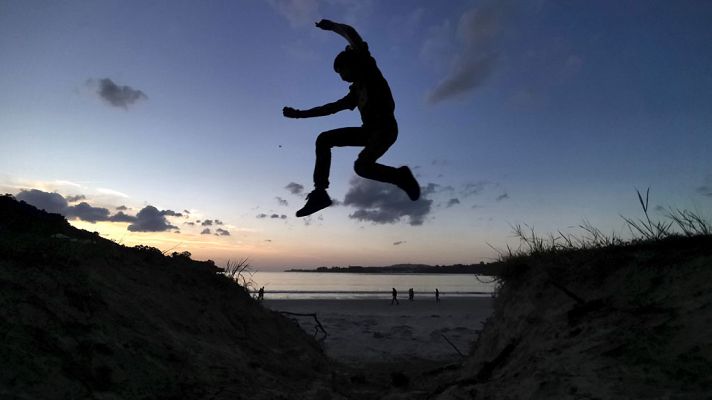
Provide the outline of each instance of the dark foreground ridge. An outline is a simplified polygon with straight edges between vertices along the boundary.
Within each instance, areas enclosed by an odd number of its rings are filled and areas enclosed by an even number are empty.
[[[261,307],[239,286],[221,274],[212,262],[196,262],[181,254],[166,256],[156,249],[148,247],[129,248],[101,238],[95,234],[74,228],[61,216],[40,211],[9,196],[0,196],[0,339],[0,399],[242,399],[314,398],[330,393],[328,362],[315,341],[290,321]]]
[[[709,399],[712,363],[712,238],[709,234],[579,250],[542,252],[507,258],[500,269],[493,313],[466,357],[446,365],[426,362],[410,365],[343,365],[327,358],[312,337],[300,330],[297,324],[255,302],[243,288],[220,273],[212,262],[196,262],[184,254],[163,255],[159,250],[141,245],[131,249],[70,226],[63,217],[40,211],[9,196],[0,197],[0,398],[5,399],[555,399]]]

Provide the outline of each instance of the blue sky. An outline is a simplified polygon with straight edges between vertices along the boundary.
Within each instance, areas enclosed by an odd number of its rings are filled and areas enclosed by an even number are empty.
[[[0,1],[0,190],[66,214],[73,224],[129,245],[141,243],[193,253],[196,258],[217,260],[247,258],[260,270],[291,266],[473,263],[496,258],[495,248],[516,244],[510,226],[527,223],[540,232],[575,232],[584,219],[606,232],[628,233],[619,215],[640,215],[635,189],[651,188],[651,206],[686,208],[712,217],[712,37],[712,4],[693,1],[594,2],[273,0],[235,2],[43,1]],[[304,220],[293,217],[311,186],[315,139],[320,131],[361,124],[357,111],[322,118],[293,120],[282,118],[281,107],[308,108],[341,98],[349,88],[332,70],[333,57],[347,45],[340,36],[313,27],[321,17],[352,24],[366,40],[395,96],[400,138],[380,161],[394,166],[409,165],[416,173],[426,195],[416,204],[404,201],[397,189],[356,178],[351,168],[359,149],[334,149],[329,194],[341,202],[355,189],[365,194],[357,203],[334,206]]]

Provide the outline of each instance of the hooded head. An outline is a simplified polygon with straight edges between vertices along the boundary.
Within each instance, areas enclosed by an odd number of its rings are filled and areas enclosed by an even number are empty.
[[[347,49],[339,53],[334,60],[334,69],[341,77],[345,81],[350,82],[354,82],[357,80],[360,69],[360,63],[358,55],[351,49],[347,48]]]

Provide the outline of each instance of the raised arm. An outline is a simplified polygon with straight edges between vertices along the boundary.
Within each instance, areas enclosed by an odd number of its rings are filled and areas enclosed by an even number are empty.
[[[359,50],[363,48],[367,48],[365,43],[357,32],[354,28],[348,25],[334,22],[326,19],[322,19],[322,20],[316,23],[316,26],[321,29],[334,32],[345,38],[348,42],[351,47],[355,50]]]

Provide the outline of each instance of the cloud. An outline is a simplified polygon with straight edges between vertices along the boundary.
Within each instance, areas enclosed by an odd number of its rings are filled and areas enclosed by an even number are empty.
[[[268,0],[268,3],[281,15],[286,18],[292,27],[300,27],[312,24],[319,18],[319,5],[318,0]]]
[[[137,218],[135,216],[131,216],[124,213],[123,211],[119,211],[118,213],[110,217],[108,220],[114,222],[132,222],[130,223],[136,222]]]
[[[696,189],[697,193],[703,195],[703,196],[712,197],[712,186],[704,185],[702,185]]]
[[[223,222],[221,220],[215,219],[214,221],[216,225],[223,225]]]
[[[128,207],[124,206],[126,205],[122,205],[117,207],[116,206],[116,210],[120,211],[124,211],[128,210]]]
[[[492,74],[498,55],[495,46],[502,30],[502,21],[505,13],[506,1],[499,1],[466,10],[460,18],[457,29],[457,35],[462,46],[452,60],[450,71],[436,86],[428,95],[428,102],[434,104],[446,99],[459,96],[469,92],[478,87]]]
[[[196,224],[193,222],[184,222],[185,225],[193,226]]]
[[[110,212],[107,208],[94,207],[85,202],[82,202],[76,206],[68,207],[65,215],[69,218],[70,217],[74,217],[86,221],[94,223],[98,221],[105,221],[109,220],[109,216]]]
[[[396,246],[406,243],[406,241],[397,241],[392,243],[394,244],[392,245]]]
[[[182,214],[171,210],[165,210],[161,211],[161,214],[165,216],[169,216],[182,217]]]
[[[106,195],[119,197],[124,198],[129,198],[130,196],[126,194],[116,190],[105,188],[97,188],[97,192],[101,193]]]
[[[70,202],[75,202],[83,200],[87,199],[86,198],[86,196],[82,195],[78,195],[74,196],[69,196],[65,197],[66,201],[72,203]]]
[[[23,190],[15,196],[18,199],[45,211],[62,215],[68,219],[77,219],[93,223],[100,221],[115,221],[111,218],[117,217],[119,220],[129,217],[119,211],[119,216],[111,217],[108,209],[101,207],[95,207],[86,202],[82,202],[74,206],[69,205],[67,199],[58,193],[50,193],[35,189]],[[76,196],[70,196],[70,198],[76,198]]]
[[[200,224],[203,226],[211,226],[213,225],[213,221],[211,220],[205,220]]]
[[[463,185],[459,192],[460,196],[466,198],[476,195],[479,195],[486,191],[489,191],[493,189],[500,189],[501,191],[502,186],[500,183],[492,181],[485,180],[481,180],[473,183],[468,183]]]
[[[184,214],[189,215],[190,213],[190,211],[186,209],[184,209],[183,212]]]
[[[410,225],[422,225],[424,219],[431,211],[432,200],[426,198],[427,194],[432,193],[432,187],[428,186],[422,192],[420,200],[414,202],[409,199],[406,194],[394,185],[354,177],[350,182],[351,186],[342,204],[356,208],[356,211],[349,215],[350,218],[362,221],[370,221],[377,224],[384,224],[395,223],[406,217]]]
[[[460,204],[460,200],[456,198],[451,198],[448,202],[446,206],[448,208],[449,208],[456,205]]]
[[[300,184],[293,182],[291,182],[285,186],[285,190],[286,188],[291,194],[298,195],[302,194],[304,189],[304,186]]]
[[[210,228],[206,228],[201,231],[201,235],[207,235],[211,234],[211,232]]]
[[[708,197],[712,197],[712,174],[705,177],[705,179],[704,184],[696,188],[696,192],[701,195],[704,196]]]
[[[288,201],[284,199],[280,198],[282,197],[277,196],[275,198],[280,206],[288,206]]]
[[[498,202],[507,199],[509,199],[509,197],[508,193],[505,192],[496,197],[496,201]]]
[[[118,85],[108,78],[102,78],[98,82],[97,94],[105,101],[112,106],[127,109],[129,105],[133,104],[140,100],[149,98],[140,90],[134,89],[129,86],[125,85],[122,86]],[[89,84],[94,85],[94,81],[90,79]]]
[[[260,219],[264,219],[264,218],[268,217],[268,215],[264,213],[261,213],[257,215],[256,218]]]
[[[68,204],[65,198],[61,195],[57,193],[50,193],[35,189],[29,190],[22,190],[15,196],[17,200],[23,201],[39,209],[44,210],[49,213],[56,213],[65,215],[68,207]]]
[[[165,211],[160,211],[153,206],[148,205],[137,213],[135,222],[128,226],[128,230],[134,232],[160,232],[172,229],[177,229],[177,227],[170,224],[167,220]]]
[[[215,235],[220,236],[230,236],[230,232],[221,228],[217,228]]]

